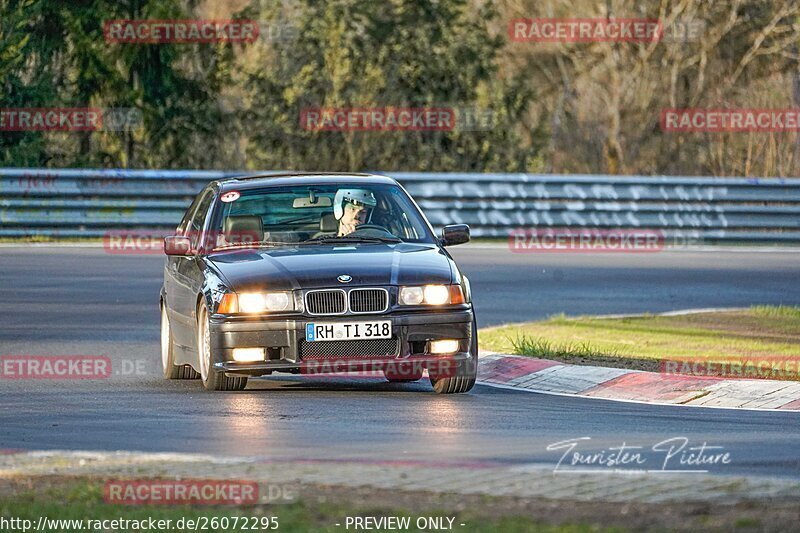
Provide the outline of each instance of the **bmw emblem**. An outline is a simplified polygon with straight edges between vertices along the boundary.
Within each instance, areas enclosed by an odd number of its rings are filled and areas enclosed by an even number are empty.
[[[344,274],[337,277],[338,281],[342,283],[347,283],[351,282],[353,278],[349,275]]]

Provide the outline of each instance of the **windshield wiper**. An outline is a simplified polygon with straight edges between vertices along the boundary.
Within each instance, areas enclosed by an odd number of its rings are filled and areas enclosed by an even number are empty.
[[[351,243],[387,243],[391,244],[402,243],[401,239],[393,237],[339,236],[323,236],[309,239],[300,243],[301,244],[328,244]]]

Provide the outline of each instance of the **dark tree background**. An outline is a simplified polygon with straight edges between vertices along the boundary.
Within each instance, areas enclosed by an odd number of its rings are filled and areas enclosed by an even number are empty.
[[[800,176],[800,142],[794,132],[746,134],[666,134],[659,129],[660,110],[666,107],[800,107],[798,43],[800,0],[650,0],[646,1],[528,0],[491,2],[480,0],[68,0],[0,0],[0,107],[75,107],[136,108],[143,118],[142,126],[122,131],[62,132],[0,132],[0,166],[382,170]],[[309,107],[386,107],[450,107],[490,112],[492,126],[477,130],[410,132],[311,132],[300,127],[300,110]],[[508,40],[508,22],[521,17],[613,17],[661,18],[668,30],[691,24],[700,33],[657,43],[519,43]],[[255,43],[178,44],[126,44],[105,42],[102,25],[110,19],[223,19],[244,18],[260,21],[263,36]]]

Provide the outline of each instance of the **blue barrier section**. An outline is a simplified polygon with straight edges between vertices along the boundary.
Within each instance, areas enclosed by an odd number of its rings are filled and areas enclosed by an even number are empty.
[[[657,228],[665,234],[708,241],[734,241],[758,243],[800,243],[800,179],[763,179],[651,176],[620,176],[375,172],[395,178],[415,197],[434,227],[454,223],[468,223],[477,237],[507,237],[512,230],[553,227],[630,228]],[[141,229],[168,231],[175,227],[195,194],[210,181],[257,174],[250,171],[125,170],[0,168],[0,237],[102,237],[108,230]],[[288,171],[265,171],[257,173],[281,173]]]

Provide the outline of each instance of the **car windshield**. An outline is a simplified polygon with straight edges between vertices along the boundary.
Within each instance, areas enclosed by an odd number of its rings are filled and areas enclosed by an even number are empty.
[[[239,191],[231,190],[220,195],[216,228],[211,231],[220,236],[216,243],[215,249],[233,248],[250,245],[268,246],[329,244],[342,242],[351,243],[397,243],[402,242],[433,243],[434,239],[427,224],[416,207],[404,191],[396,185],[356,184],[333,184],[278,187]]]

